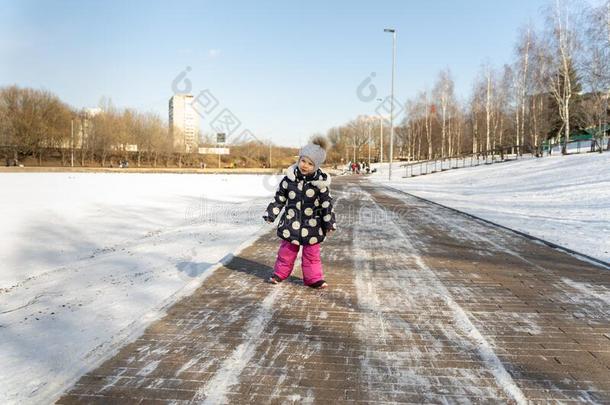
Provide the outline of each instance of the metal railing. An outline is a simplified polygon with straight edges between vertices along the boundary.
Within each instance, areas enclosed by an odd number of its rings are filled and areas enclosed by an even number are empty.
[[[492,150],[473,153],[456,155],[448,157],[427,160],[403,164],[399,166],[405,168],[405,173],[403,177],[411,177],[445,171],[454,169],[499,163],[518,159],[526,155],[531,155],[540,156],[540,151],[528,145],[522,145],[520,146],[511,146],[496,148]]]
[[[599,139],[593,138],[591,139],[580,139],[569,141],[567,145],[567,154],[574,154],[596,152],[602,152],[603,150],[607,150],[608,144],[608,138]],[[561,154],[563,150],[563,143],[552,143],[554,144],[544,145],[541,150],[541,154],[546,156],[554,154]]]

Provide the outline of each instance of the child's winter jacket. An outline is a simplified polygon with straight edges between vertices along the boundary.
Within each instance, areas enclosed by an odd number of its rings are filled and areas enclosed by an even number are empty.
[[[277,233],[279,237],[297,245],[312,245],[323,241],[327,232],[336,229],[335,217],[329,187],[331,181],[329,175],[320,169],[308,176],[303,176],[295,164],[285,171],[286,175],[281,181],[273,202],[268,205],[266,215],[262,217],[269,221],[274,221],[285,205],[285,209],[279,221]]]

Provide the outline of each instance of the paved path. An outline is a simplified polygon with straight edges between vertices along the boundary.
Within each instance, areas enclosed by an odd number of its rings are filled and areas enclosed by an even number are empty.
[[[610,272],[548,247],[390,189],[374,186],[359,178],[339,178],[333,188],[340,230],[324,244],[323,254],[329,290],[319,291],[303,287],[298,269],[292,278],[277,287],[263,282],[271,270],[279,242],[271,231],[228,264],[214,272],[196,293],[173,306],[165,317],[149,327],[143,335],[95,370],[83,377],[58,403],[381,403],[385,402],[416,403],[514,403],[558,401],[567,402],[610,402]]]

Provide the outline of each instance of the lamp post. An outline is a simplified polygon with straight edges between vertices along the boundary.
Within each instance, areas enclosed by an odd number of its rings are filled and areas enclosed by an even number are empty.
[[[380,163],[383,163],[383,117],[380,117]]]
[[[74,120],[72,117],[71,122],[71,167],[74,167]]]
[[[384,119],[383,115],[380,114],[379,116],[380,120],[380,151],[379,162],[380,164],[383,163],[383,119]],[[381,102],[384,99],[378,98],[377,101]]]
[[[394,132],[393,121],[394,97],[394,84],[395,62],[396,38],[396,30],[387,28],[384,31],[392,34],[393,41],[392,42],[392,68],[391,91],[391,97],[390,120],[390,145],[389,168],[389,180],[391,180],[392,174],[393,152],[393,136]]]
[[[368,166],[370,169],[371,157],[371,129],[372,123],[369,119],[368,125],[367,123],[368,137]]]

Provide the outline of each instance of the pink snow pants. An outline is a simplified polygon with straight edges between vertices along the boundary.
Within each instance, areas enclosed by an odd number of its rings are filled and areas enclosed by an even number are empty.
[[[312,245],[304,245],[302,255],[302,264],[303,280],[305,285],[310,285],[318,281],[323,279],[323,272],[320,254],[320,243]],[[286,240],[282,240],[278,253],[274,268],[274,274],[283,280],[289,277],[292,271],[300,246],[292,244]]]

